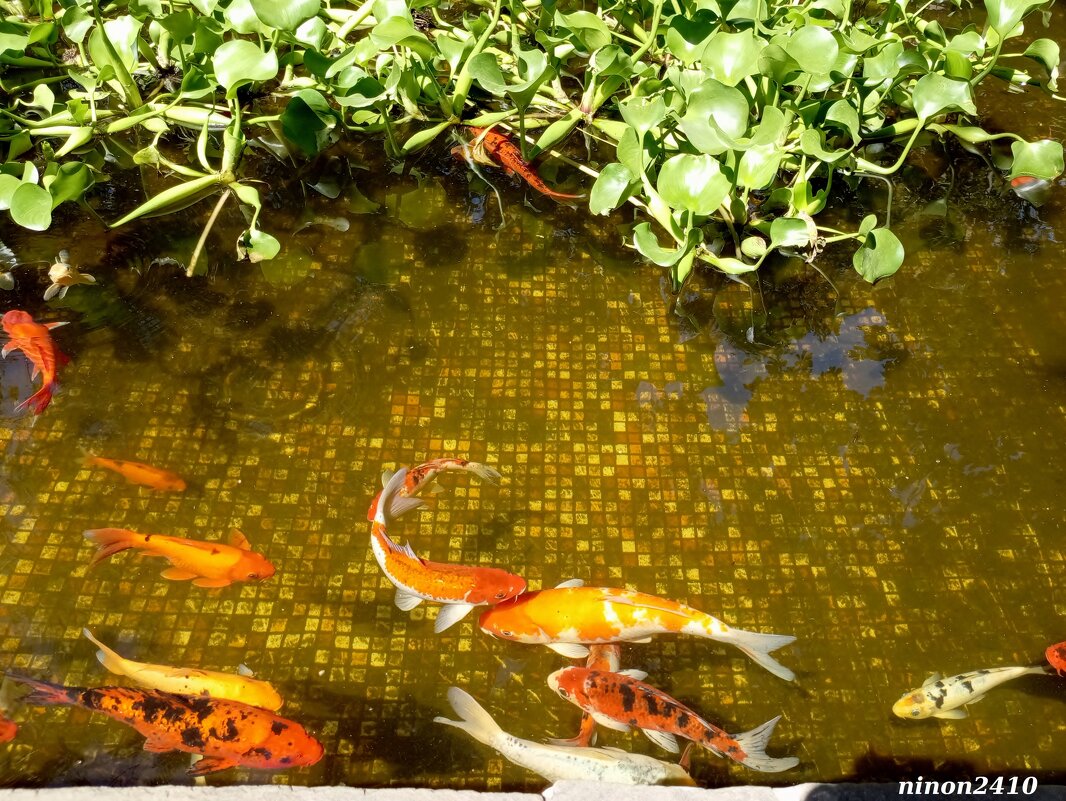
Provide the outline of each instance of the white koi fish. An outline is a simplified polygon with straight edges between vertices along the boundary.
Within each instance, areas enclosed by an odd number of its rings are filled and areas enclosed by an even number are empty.
[[[497,751],[511,762],[534,772],[553,782],[564,780],[580,780],[599,781],[633,785],[677,785],[694,786],[693,780],[681,766],[640,754],[633,754],[612,748],[571,747],[543,744],[519,738],[504,732],[487,711],[470,695],[457,687],[450,687],[447,697],[460,721],[437,716],[435,722],[459,728],[467,732],[473,738]]]
[[[982,700],[987,692],[1004,683],[1025,675],[1034,674],[1048,674],[1054,671],[1046,667],[1030,667],[1012,666],[1000,668],[983,669],[956,675],[945,679],[938,673],[931,675],[921,687],[907,693],[893,705],[892,710],[896,716],[907,719],[923,719],[931,717],[946,719],[965,719],[968,714],[964,706]]]

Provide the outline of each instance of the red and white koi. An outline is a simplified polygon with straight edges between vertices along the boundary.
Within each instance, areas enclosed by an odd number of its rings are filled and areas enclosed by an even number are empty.
[[[500,473],[487,465],[455,457],[443,457],[423,463],[409,470],[402,487],[393,495],[386,513],[388,519],[394,519],[425,504],[422,494],[436,495],[445,490],[435,481],[442,472],[454,471],[470,473],[491,484],[498,484],[502,478]],[[383,493],[378,493],[368,511],[368,520],[373,521],[375,517],[377,508]],[[383,489],[395,473],[387,470],[382,473],[381,481]]]

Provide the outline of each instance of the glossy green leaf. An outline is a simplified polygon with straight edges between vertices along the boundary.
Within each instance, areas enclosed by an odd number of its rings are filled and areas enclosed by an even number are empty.
[[[681,209],[701,215],[708,215],[718,208],[729,192],[731,182],[722,172],[719,162],[709,155],[698,155],[678,154],[667,160],[660,169],[657,179],[656,188],[662,199],[674,209]]]
[[[948,77],[969,81],[973,75],[973,66],[971,60],[966,56],[958,52],[950,50],[943,51],[943,64],[944,74]]]
[[[619,162],[623,164],[633,175],[640,176],[644,171],[644,153],[643,148],[637,137],[636,132],[631,128],[627,126],[619,138],[616,148],[616,154]]]
[[[821,130],[810,128],[804,130],[800,138],[800,148],[803,153],[820,161],[831,164],[840,161],[848,155],[849,151],[845,149],[830,151],[825,148],[825,135]]]
[[[731,275],[739,275],[752,272],[758,268],[758,264],[750,264],[735,258],[727,257],[722,257],[712,254],[707,254],[705,257],[714,267],[724,273]]]
[[[800,248],[808,246],[811,242],[810,225],[805,219],[792,217],[777,217],[770,225],[770,247],[775,249],[788,248]]]
[[[258,34],[264,36],[269,36],[272,29],[257,16],[250,0],[230,0],[223,13],[226,22],[233,31],[240,34]],[[198,41],[196,45],[199,49],[203,45]]]
[[[988,25],[998,33],[1001,38],[1008,38],[1015,30],[1022,19],[1030,10],[1044,4],[1047,0],[985,0],[985,4]]]
[[[586,53],[590,53],[611,43],[611,36],[610,31],[605,22],[593,13],[586,11],[577,11],[571,14],[560,14],[559,16],[562,26],[573,34],[583,47]]]
[[[253,9],[257,17],[265,24],[276,29],[288,32],[293,32],[304,22],[316,16],[321,8],[321,0],[250,0]]]
[[[1044,68],[1048,76],[1048,88],[1057,92],[1057,79],[1059,71],[1060,55],[1059,45],[1053,40],[1044,38],[1032,42],[1026,49],[1023,55],[1036,61]]]
[[[898,238],[888,228],[875,228],[867,234],[865,242],[858,248],[853,257],[853,267],[867,282],[874,283],[883,278],[893,275],[903,263],[904,249]]]
[[[782,160],[785,154],[783,150],[774,143],[750,147],[744,151],[737,169],[737,184],[750,189],[760,190],[769,187],[776,177]]]
[[[970,82],[947,78],[938,74],[927,74],[918,80],[913,87],[912,97],[914,108],[919,120],[923,122],[933,117],[951,110],[957,110],[976,116],[977,111],[974,105]]]
[[[704,11],[689,17],[679,14],[672,17],[666,33],[666,49],[685,66],[690,66],[700,60],[709,40],[716,29],[717,25],[712,15]]]
[[[873,214],[869,214],[864,217],[859,227],[858,232],[860,236],[864,237],[877,226],[877,217]]]
[[[47,187],[51,199],[52,209],[64,202],[80,200],[93,185],[95,181],[92,171],[82,162],[67,162],[58,166],[58,170]]]
[[[402,148],[402,152],[405,154],[416,152],[429,144],[452,125],[452,121],[444,121],[422,131],[417,132],[407,139]]]
[[[802,69],[796,60],[789,55],[783,47],[778,44],[772,42],[762,49],[759,59],[759,72],[780,85],[786,85],[796,78],[802,73]]]
[[[10,208],[11,200],[15,192],[22,184],[18,177],[5,173],[0,175],[0,210],[6,210]]]
[[[213,68],[219,84],[226,90],[227,96],[231,96],[235,89],[246,83],[270,80],[276,76],[279,68],[277,57],[273,50],[265,52],[255,43],[245,40],[232,40],[224,43],[216,50],[212,58]]]
[[[324,97],[318,92],[312,89],[303,89],[290,98],[281,116],[282,133],[307,156],[313,156],[322,150],[329,141],[329,133],[337,123],[336,115]]]
[[[839,46],[833,34],[824,28],[808,25],[789,36],[783,48],[800,66],[804,71],[816,75],[828,73],[839,55]]]
[[[61,22],[65,35],[73,42],[80,44],[93,26],[94,22],[89,13],[79,6],[74,5],[67,8],[62,11]],[[2,42],[0,42],[0,48],[2,48]],[[0,35],[1,41],[3,35]]]
[[[238,241],[237,249],[239,258],[248,258],[253,264],[273,259],[280,251],[280,243],[275,237],[255,228],[246,231]]]
[[[702,67],[709,72],[710,76],[728,86],[734,86],[747,77],[760,73],[760,58],[763,48],[762,41],[757,41],[752,31],[743,31],[738,33],[716,33],[706,46],[703,55]]]
[[[104,31],[127,73],[132,71],[138,60],[137,41],[141,26],[140,22],[129,14],[104,22]],[[110,53],[104,43],[104,34],[99,27],[94,27],[89,36],[88,45],[89,54],[98,69],[112,65],[120,75],[121,71],[114,65]]]
[[[705,154],[718,155],[731,148],[734,140],[746,132],[749,121],[749,103],[740,91],[709,78],[705,84],[693,92],[689,99],[687,110],[681,121],[681,128],[695,147]]]
[[[904,51],[903,43],[897,41],[890,41],[875,54],[866,56],[863,61],[863,77],[871,84],[894,79],[900,70],[899,60]]]
[[[398,45],[409,48],[427,60],[435,56],[435,50],[427,37],[416,29],[410,18],[406,16],[393,16],[376,25],[370,32],[370,40],[380,49],[384,50]]]
[[[48,229],[51,223],[52,203],[52,197],[47,190],[33,183],[24,183],[16,189],[10,200],[10,213],[14,222],[24,228],[35,231],[43,231]]]
[[[618,108],[624,120],[637,134],[640,141],[646,132],[657,126],[665,119],[667,111],[666,106],[661,96],[650,98],[635,97],[619,104]]]
[[[566,139],[581,121],[583,116],[579,109],[571,109],[567,114],[551,123],[539,136],[534,146],[529,152],[529,158],[534,158],[540,153],[553,148]]]
[[[689,248],[685,247],[669,248],[663,248],[660,244],[649,223],[643,222],[636,226],[633,234],[635,247],[646,259],[660,266],[667,267],[673,266],[685,255]]]
[[[1060,141],[1040,140],[1033,142],[1013,142],[1011,148],[1013,160],[1009,177],[1012,179],[1023,176],[1050,181],[1062,174],[1064,167],[1063,147]]]
[[[847,131],[850,135],[853,142],[858,142],[860,138],[860,123],[858,113],[853,105],[846,100],[838,100],[830,106],[825,119],[827,124],[835,124]]]
[[[622,164],[617,162],[613,162],[608,164],[602,169],[591,190],[589,198],[589,206],[591,213],[599,215],[606,215],[623,204],[626,200],[640,184],[639,179]]]
[[[750,259],[760,259],[767,253],[767,245],[766,240],[758,236],[749,236],[742,240],[740,248],[743,255]]]

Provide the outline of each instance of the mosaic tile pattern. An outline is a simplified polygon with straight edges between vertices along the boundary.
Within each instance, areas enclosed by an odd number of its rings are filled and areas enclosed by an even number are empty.
[[[574,734],[579,713],[549,692],[543,679],[564,660],[548,651],[484,638],[473,616],[437,637],[432,605],[401,613],[369,550],[365,512],[383,468],[456,452],[495,466],[507,477],[499,488],[451,476],[437,504],[397,523],[394,535],[433,559],[513,568],[539,589],[577,575],[592,584],[626,586],[688,602],[742,628],[797,634],[799,641],[779,656],[800,675],[796,687],[780,682],[732,649],[685,637],[625,647],[623,662],[732,732],[784,714],[771,752],[800,756],[800,769],[767,777],[698,753],[693,774],[704,785],[1005,772],[1063,778],[1064,689],[1056,679],[1027,678],[992,694],[967,721],[910,723],[891,718],[890,703],[931,673],[1037,661],[1049,643],[1066,638],[1060,522],[1064,413],[1061,338],[1066,285],[1051,246],[1012,259],[1005,274],[975,256],[993,252],[987,231],[971,231],[967,260],[921,248],[906,225],[911,262],[898,280],[871,288],[841,270],[814,289],[786,281],[765,302],[738,284],[706,285],[702,332],[664,310],[655,271],[602,258],[605,235],[522,207],[514,190],[506,227],[446,177],[381,192],[388,215],[354,219],[350,233],[301,239],[312,258],[309,277],[283,287],[230,270],[191,286],[125,270],[91,290],[74,290],[52,317],[79,320],[56,335],[73,357],[54,405],[37,422],[10,414],[28,379],[19,359],[1,364],[3,468],[0,485],[0,640],[10,669],[68,684],[107,684],[82,626],[131,659],[232,670],[242,663],[281,688],[287,713],[321,736],[328,756],[314,768],[275,774],[233,770],[206,781],[537,789],[544,782],[454,731],[432,724],[452,683],[468,689],[513,733],[535,739]],[[181,782],[189,756],[145,754],[134,732],[81,711],[15,707],[23,735],[0,751],[0,777],[9,784]],[[108,525],[208,540],[239,527],[279,568],[269,582],[207,590],[159,578],[162,562],[122,553],[88,573],[83,529]],[[79,448],[168,466],[191,481],[184,495],[157,495],[80,464]],[[656,753],[642,737],[604,732],[601,742]],[[820,301],[815,313],[802,306],[804,292]]]

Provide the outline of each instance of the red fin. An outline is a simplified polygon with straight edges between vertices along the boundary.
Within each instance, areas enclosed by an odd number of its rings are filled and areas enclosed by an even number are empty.
[[[62,685],[34,680],[7,672],[6,676],[12,680],[26,685],[31,688],[32,692],[21,699],[22,703],[34,705],[77,705],[81,690],[77,688],[69,688]]]
[[[36,416],[40,414],[47,408],[51,401],[54,390],[58,387],[58,383],[54,381],[43,386],[35,393],[15,407],[15,411],[18,412],[30,406]]]
[[[221,757],[205,757],[199,761],[191,768],[187,772],[188,775],[195,776],[200,776],[230,768],[239,764],[234,760]]]
[[[131,532],[122,529],[110,528],[102,528],[104,529],[88,530],[82,535],[99,546],[90,563],[90,568],[114,554],[132,547]]]
[[[149,736],[142,747],[146,751],[156,753],[163,753],[175,750],[173,746],[163,739],[155,736]]]
[[[251,545],[248,539],[242,532],[235,528],[230,531],[228,541],[231,546],[247,551],[251,551]]]

